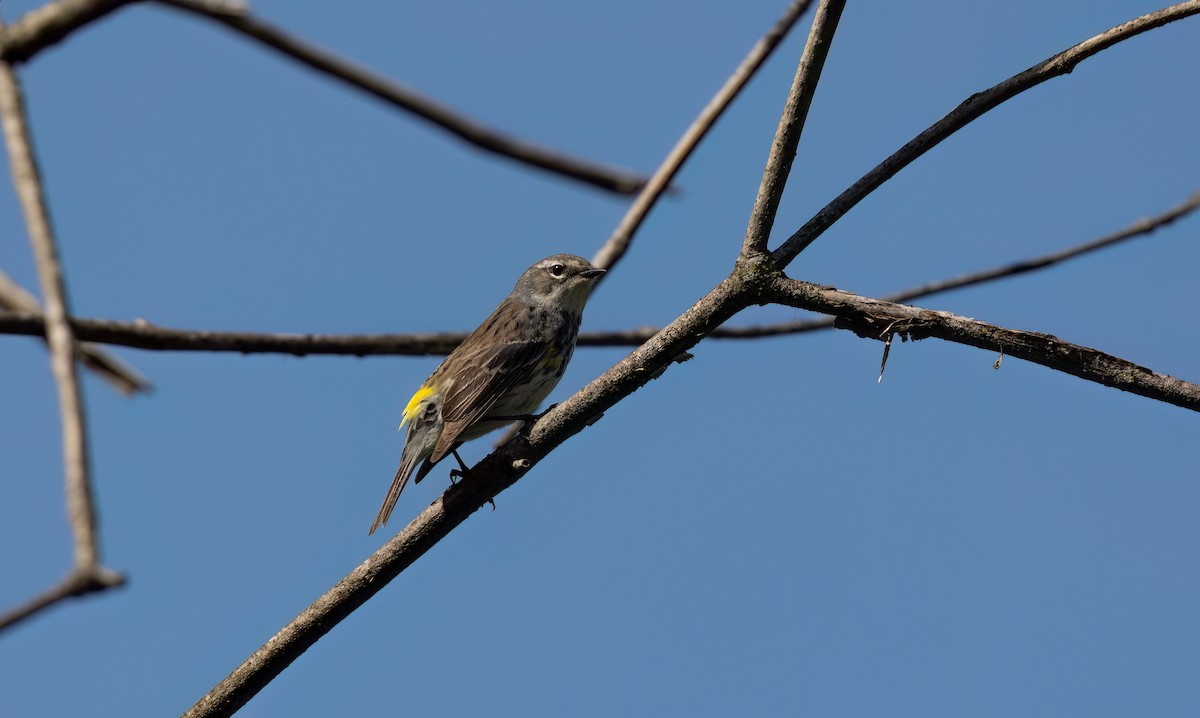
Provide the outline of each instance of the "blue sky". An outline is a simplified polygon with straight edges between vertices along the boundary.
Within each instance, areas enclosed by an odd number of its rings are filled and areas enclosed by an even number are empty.
[[[244,709],[243,716],[343,715],[366,711],[440,715],[1192,716],[1200,710],[1196,416],[1029,364],[934,340],[894,345],[883,384],[875,383],[881,346],[841,332],[749,342],[709,342],[566,444],[318,643]],[[619,220],[627,202],[480,153],[193,18],[141,4],[105,19],[21,70],[76,313],[189,328],[341,333],[471,329],[491,310],[529,263],[557,251],[591,255]],[[400,456],[399,412],[437,358],[308,358],[116,351],[155,381],[154,395],[125,400],[91,377],[85,379],[106,564],[130,576],[127,589],[60,607],[0,637],[0,715],[177,715],[388,537],[366,534]],[[1178,203],[1198,187],[1200,95],[1193,91],[1200,22],[1193,18],[1121,44],[975,122],[863,202],[791,265],[790,275],[873,296],[1083,242]],[[349,9],[278,0],[253,4],[263,17],[509,132],[596,159],[649,172],[786,3],[360,3]],[[776,242],[896,148],[969,96],[1074,43],[1161,5],[1129,1],[928,2],[850,3],[833,46],[777,223]],[[656,208],[626,259],[591,300],[585,330],[659,325],[677,316],[730,270],[807,26],[806,21],[747,90],[677,179],[684,192]],[[1049,333],[1196,381],[1195,285],[1200,217],[1157,234],[1047,271],[917,302],[1001,325]],[[12,606],[58,580],[69,565],[56,401],[43,346],[27,338],[0,341],[2,607]],[[30,289],[37,281],[12,191],[0,191],[0,267]],[[552,400],[565,398],[628,352],[581,348]],[[420,511],[446,484],[438,472],[401,496],[392,529]],[[737,324],[798,318],[791,308],[755,308]],[[6,22],[37,4],[8,0]],[[471,463],[488,451],[484,439],[464,449]]]

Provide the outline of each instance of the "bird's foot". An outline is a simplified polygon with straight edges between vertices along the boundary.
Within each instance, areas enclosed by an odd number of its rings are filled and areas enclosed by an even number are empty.
[[[457,450],[452,450],[451,453],[459,465],[459,469],[452,469],[449,473],[451,485],[456,485],[458,478],[464,478],[469,474],[469,470],[457,452]]]
[[[551,405],[541,412],[537,414],[530,414],[522,417],[522,423],[518,430],[518,433],[528,439],[529,432],[533,425],[539,421],[543,417],[557,406],[557,403]]]

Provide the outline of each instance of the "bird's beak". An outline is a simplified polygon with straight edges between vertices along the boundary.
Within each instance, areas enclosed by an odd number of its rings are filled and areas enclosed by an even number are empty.
[[[589,279],[593,278],[598,277],[606,273],[606,269],[593,268],[580,272],[579,276]]]

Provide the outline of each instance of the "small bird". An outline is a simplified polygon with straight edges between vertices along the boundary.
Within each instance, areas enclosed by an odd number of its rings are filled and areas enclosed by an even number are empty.
[[[596,279],[606,272],[579,256],[559,253],[539,261],[523,273],[512,290],[491,315],[448,356],[414,394],[403,411],[400,428],[409,423],[400,465],[369,534],[386,524],[407,481],[417,467],[415,482],[420,482],[437,463],[452,453],[465,472],[465,466],[456,451],[460,445],[521,418],[529,416],[558,384],[573,353],[584,306]]]

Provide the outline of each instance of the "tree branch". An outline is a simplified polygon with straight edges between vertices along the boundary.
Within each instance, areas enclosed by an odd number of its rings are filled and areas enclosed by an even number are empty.
[[[811,4],[812,0],[794,0],[773,26],[756,44],[681,137],[638,196],[605,243],[594,256],[592,264],[610,270],[626,253],[634,235],[684,163],[720,117],[783,40],[791,29]]]
[[[101,378],[107,381],[123,394],[128,395],[149,391],[152,387],[148,380],[127,364],[98,348],[84,343],[78,343],[77,348],[81,362]],[[41,308],[36,298],[29,292],[10,278],[7,274],[0,270],[0,309],[11,310],[38,317],[41,328],[35,334],[44,337],[44,325],[41,318]]]
[[[225,352],[247,354],[285,354],[298,357],[314,355],[385,356],[443,356],[448,354],[466,337],[466,333],[457,332],[403,334],[330,335],[207,331],[160,327],[141,322],[127,322],[73,317],[69,320],[77,338],[99,343],[156,351]],[[579,333],[578,345],[592,347],[639,346],[659,331],[655,326],[622,331],[595,331]],[[0,334],[42,337],[45,331],[44,317],[40,313],[0,312]],[[712,334],[712,338],[747,338],[793,332],[762,327],[762,334],[747,333],[753,328],[720,328]]]
[[[63,438],[67,510],[74,538],[74,570],[76,574],[103,578],[96,581],[97,589],[120,582],[119,578],[100,568],[97,526],[89,474],[89,462],[83,404],[75,362],[75,341],[68,321],[69,309],[64,280],[36,161],[30,140],[19,81],[8,62],[0,61],[0,118],[9,155],[13,181],[26,221],[45,301],[46,336],[51,356],[51,369],[58,389]]]
[[[1200,411],[1200,385],[1157,373],[1128,361],[1090,348],[1065,342],[1052,335],[1004,328],[948,313],[886,302],[861,296],[831,288],[781,277],[776,279],[768,293],[773,301],[790,306],[836,316],[834,327],[852,330],[861,337],[884,341],[891,335],[914,340],[934,337],[1023,359],[1090,381],[1195,411]]]
[[[748,225],[742,249],[742,257],[765,254],[770,233],[797,150],[806,120],[832,40],[845,5],[845,0],[822,0],[817,9],[807,42],[801,57],[772,145]]]
[[[331,354],[360,356],[393,355],[425,356],[447,354],[465,338],[466,333],[450,333],[350,335],[271,334],[247,332],[221,332],[164,328],[141,321],[127,323],[74,317],[69,320],[78,338],[100,343],[163,351],[195,351],[251,353],[280,353],[298,356]],[[0,333],[40,336],[45,332],[42,315],[22,313],[0,313]]]
[[[607,167],[591,161],[577,158],[492,129],[432,99],[293,36],[253,16],[244,5],[207,0],[158,0],[162,4],[220,24],[317,71],[430,123],[485,151],[513,159],[530,166],[616,193],[629,195],[639,191],[646,183],[646,178],[633,172]]]
[[[841,217],[888,179],[954,133],[993,108],[1025,91],[1050,79],[1070,73],[1080,62],[1118,43],[1155,28],[1200,13],[1200,0],[1190,0],[1137,18],[1075,45],[988,89],[971,96],[950,113],[906,144],[835,198],[786,240],[772,255],[780,267],[784,267]]]
[[[98,567],[80,569],[76,568],[71,570],[63,580],[58,584],[20,606],[0,616],[0,631],[6,630],[64,600],[103,591],[123,585],[124,579],[120,575]]]
[[[515,482],[555,448],[594,421],[600,414],[657,376],[677,358],[747,303],[749,294],[743,281],[730,277],[654,337],[566,401],[555,407],[532,426],[527,437],[519,436],[472,468],[469,475],[454,485],[383,546],[284,627],[184,714],[184,718],[230,716],[312,645],[488,501]]]
[[[38,52],[61,41],[78,29],[136,0],[61,0],[44,5],[29,12],[18,21],[0,31],[0,60],[13,64],[18,64],[27,61]]]

